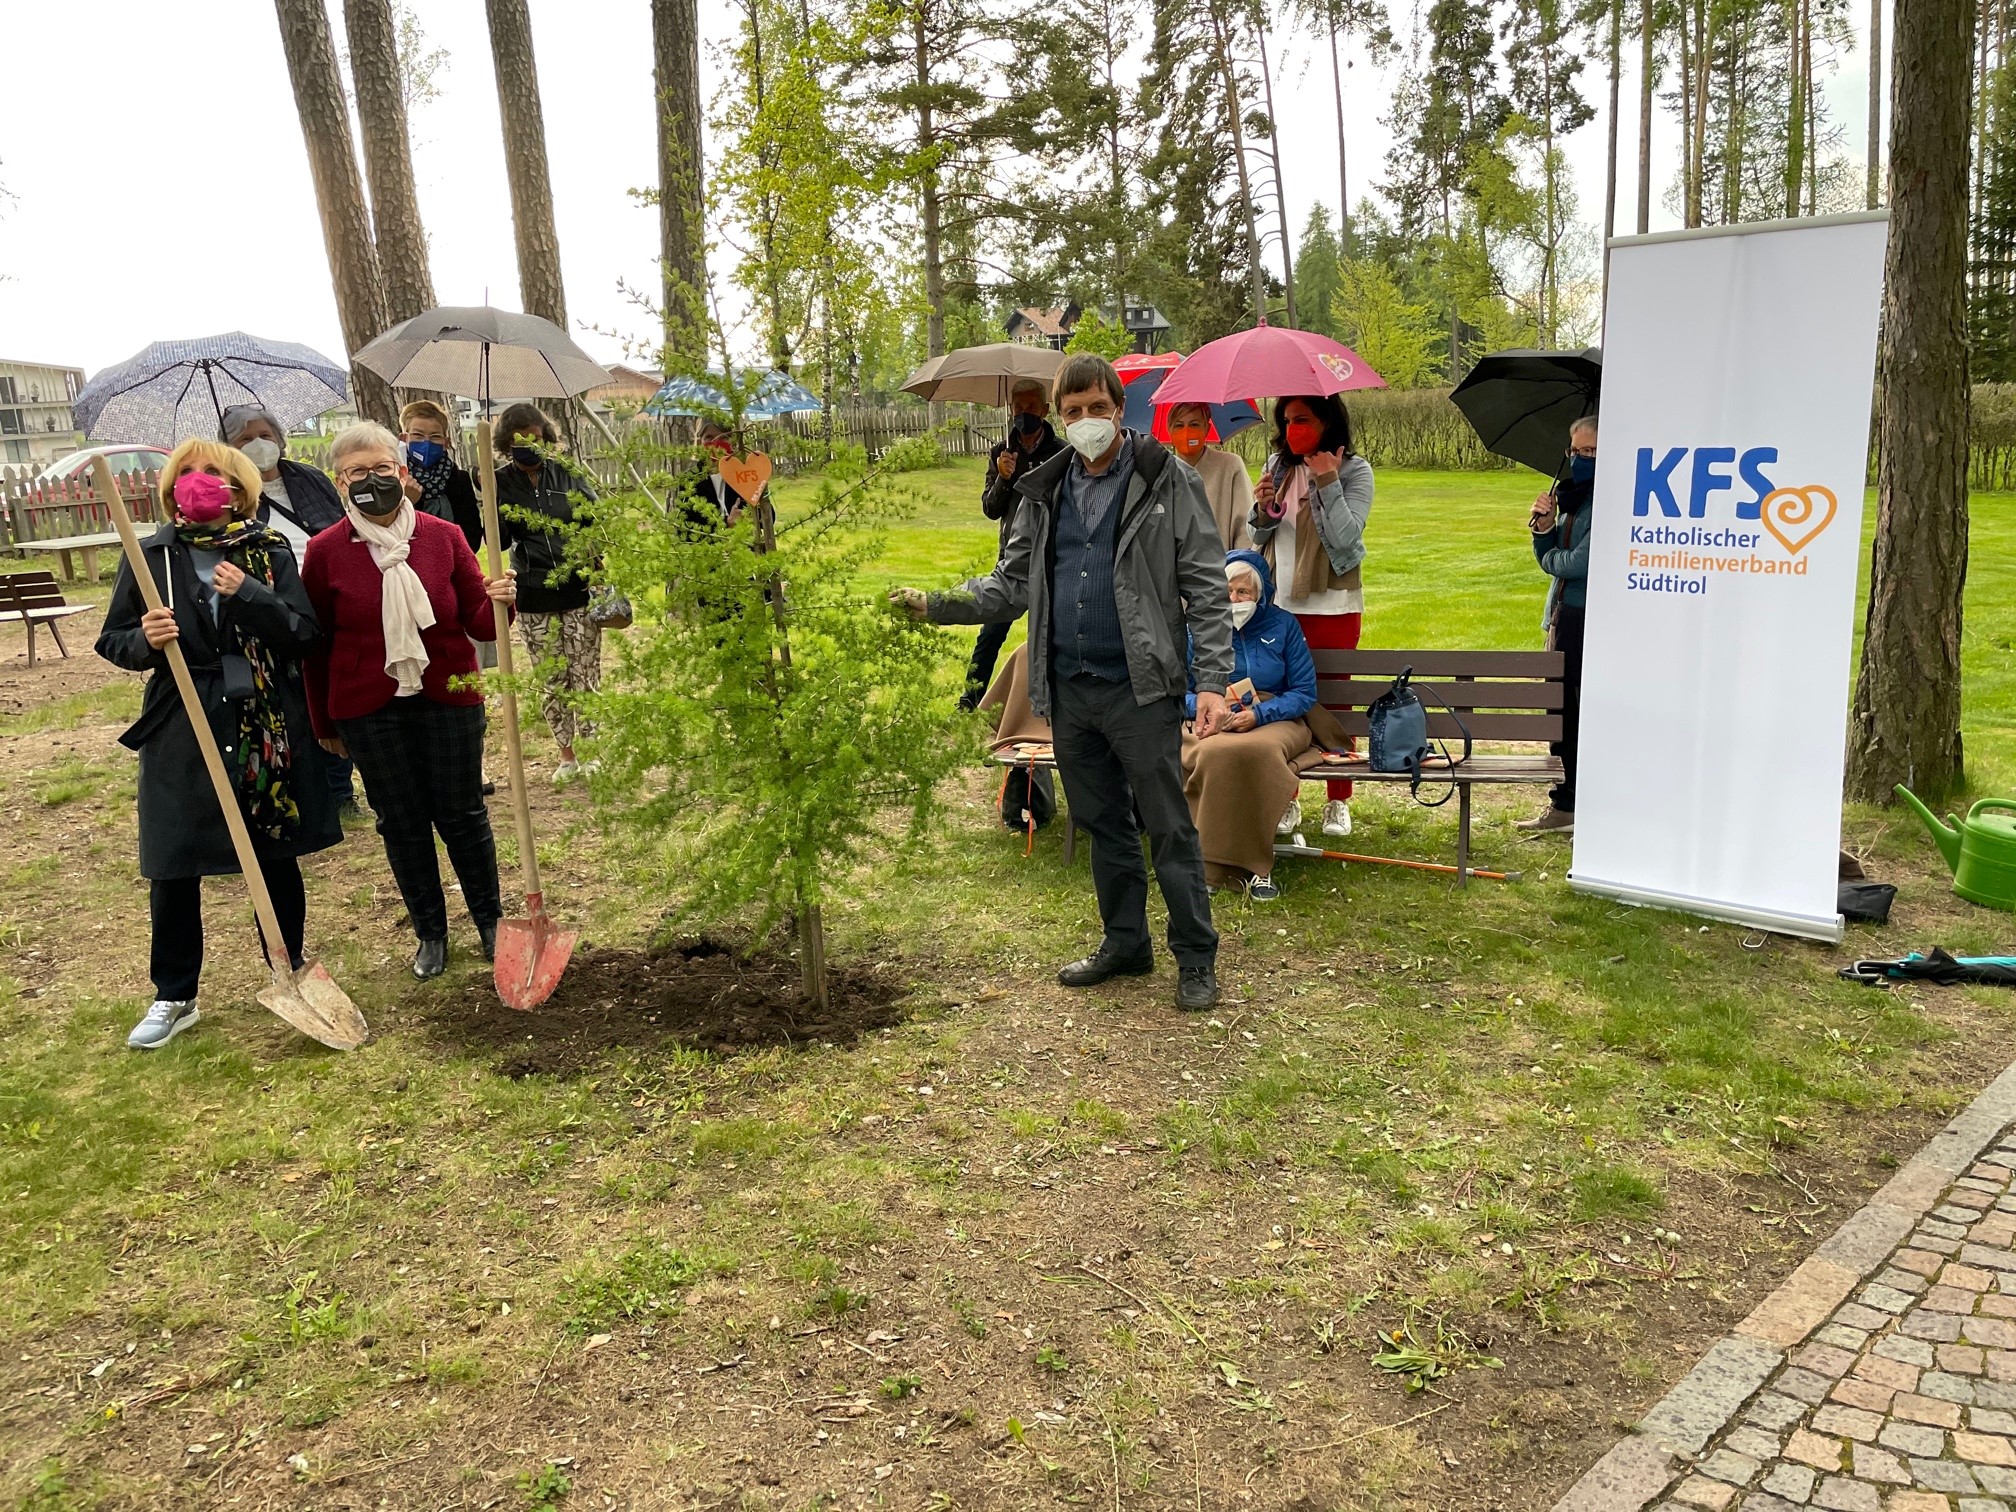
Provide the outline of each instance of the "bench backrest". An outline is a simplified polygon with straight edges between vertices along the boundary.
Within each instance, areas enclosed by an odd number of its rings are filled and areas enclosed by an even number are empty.
[[[65,607],[65,600],[53,573],[45,570],[0,575],[0,612],[18,612],[40,609]]]
[[[1411,666],[1433,736],[1448,741],[1461,741],[1463,731],[1441,704],[1457,712],[1472,738],[1479,741],[1552,742],[1561,738],[1565,659],[1562,652],[1522,651],[1362,649],[1311,651],[1318,673],[1318,697],[1350,735],[1364,737],[1370,730],[1365,710],[1403,670]]]

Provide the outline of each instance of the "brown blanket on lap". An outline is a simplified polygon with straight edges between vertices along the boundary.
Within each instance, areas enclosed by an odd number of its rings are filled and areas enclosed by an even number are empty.
[[[1314,742],[1308,724],[1298,719],[1263,725],[1246,732],[1220,733],[1201,741],[1186,729],[1182,751],[1186,795],[1199,831],[1208,879],[1217,885],[1242,881],[1249,875],[1272,875],[1275,826],[1300,787],[1298,772],[1323,760],[1324,750]]]

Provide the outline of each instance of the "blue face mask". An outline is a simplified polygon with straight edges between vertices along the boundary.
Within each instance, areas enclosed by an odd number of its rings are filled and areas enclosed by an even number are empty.
[[[1569,469],[1569,480],[1578,483],[1589,483],[1593,481],[1596,467],[1595,459],[1590,457],[1576,456],[1571,458]]]
[[[415,440],[407,443],[407,457],[410,468],[431,469],[446,456],[446,448],[440,443],[429,440]]]

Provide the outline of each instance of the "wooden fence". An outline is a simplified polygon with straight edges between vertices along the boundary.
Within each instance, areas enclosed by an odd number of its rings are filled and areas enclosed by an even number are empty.
[[[0,468],[0,545],[18,555],[21,543],[111,532],[114,528],[109,508],[88,479],[74,479],[51,483],[36,482],[36,470],[28,467]],[[150,522],[158,518],[158,471],[116,473],[115,483],[135,521]]]

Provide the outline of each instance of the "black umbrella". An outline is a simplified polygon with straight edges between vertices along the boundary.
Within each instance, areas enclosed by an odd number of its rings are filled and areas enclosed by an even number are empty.
[[[1601,382],[1602,350],[1593,346],[1577,353],[1516,349],[1485,355],[1450,395],[1489,451],[1551,476],[1559,474],[1569,442],[1571,422],[1596,411]]]

